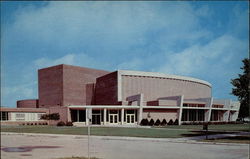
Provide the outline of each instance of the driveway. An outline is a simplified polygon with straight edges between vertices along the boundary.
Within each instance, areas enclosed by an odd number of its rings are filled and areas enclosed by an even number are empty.
[[[147,138],[125,137],[114,137],[92,136],[90,138],[90,155],[96,157],[106,159],[247,159],[248,157],[249,145],[245,144],[221,144],[198,142],[193,140],[179,139],[163,139]],[[83,156],[88,157],[87,140],[87,136],[75,135],[33,134],[2,133],[1,134],[1,159],[51,159],[60,157]]]

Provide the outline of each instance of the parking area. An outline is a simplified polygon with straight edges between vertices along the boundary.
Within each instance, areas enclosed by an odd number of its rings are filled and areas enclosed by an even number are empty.
[[[90,139],[90,156],[106,159],[164,159],[168,158],[173,159],[219,159],[248,159],[249,145],[247,144],[221,144],[198,142],[193,140],[173,139],[168,138],[164,139],[127,137],[91,136]],[[88,140],[87,136],[81,135],[67,135],[45,134],[5,133],[1,132],[1,158],[4,159],[52,159],[60,157],[83,156],[88,156]]]

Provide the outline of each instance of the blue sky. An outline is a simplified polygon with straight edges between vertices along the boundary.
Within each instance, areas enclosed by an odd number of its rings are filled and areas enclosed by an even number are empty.
[[[212,95],[216,98],[238,99],[230,94],[232,87],[229,80],[236,77],[238,73],[241,73],[242,59],[248,57],[249,39],[248,1],[214,2],[210,1],[188,2],[172,2],[168,1],[146,2],[77,2],[65,2],[47,2],[1,2],[1,99],[1,106],[16,107],[16,100],[37,98],[37,69],[62,63],[113,71],[119,69],[123,69],[160,72],[171,74],[189,76],[205,80],[213,85]]]

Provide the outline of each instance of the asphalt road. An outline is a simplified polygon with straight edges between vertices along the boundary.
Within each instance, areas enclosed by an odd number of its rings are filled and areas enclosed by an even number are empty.
[[[123,137],[105,137],[91,136],[90,141],[90,155],[96,157],[106,159],[248,159],[249,145],[245,144],[219,144],[198,142],[193,140],[179,139],[161,139],[145,138]],[[62,135],[28,134],[1,133],[1,159],[52,159],[60,157],[83,156],[88,157],[87,150],[87,136],[73,135]]]

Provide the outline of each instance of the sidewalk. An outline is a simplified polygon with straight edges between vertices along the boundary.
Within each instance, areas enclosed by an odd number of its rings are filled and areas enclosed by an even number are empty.
[[[185,137],[179,138],[152,138],[140,137],[136,137],[116,136],[100,136],[90,135],[90,139],[112,140],[127,141],[140,141],[159,142],[163,142],[182,143],[189,143],[196,144],[194,143],[200,144],[204,143],[209,144],[223,144],[221,145],[236,144],[237,146],[237,143],[219,143],[211,142],[209,143],[201,141],[206,139],[206,136]],[[77,139],[83,139],[87,140],[89,136],[85,135],[80,135],[60,134],[52,134],[32,133],[23,133],[5,132],[1,132],[1,135],[22,135],[27,136],[48,137],[71,137]],[[223,137],[234,136],[246,135],[250,135],[250,132],[240,132],[242,133],[232,134],[224,134],[212,135],[208,135],[208,139],[223,138]]]

